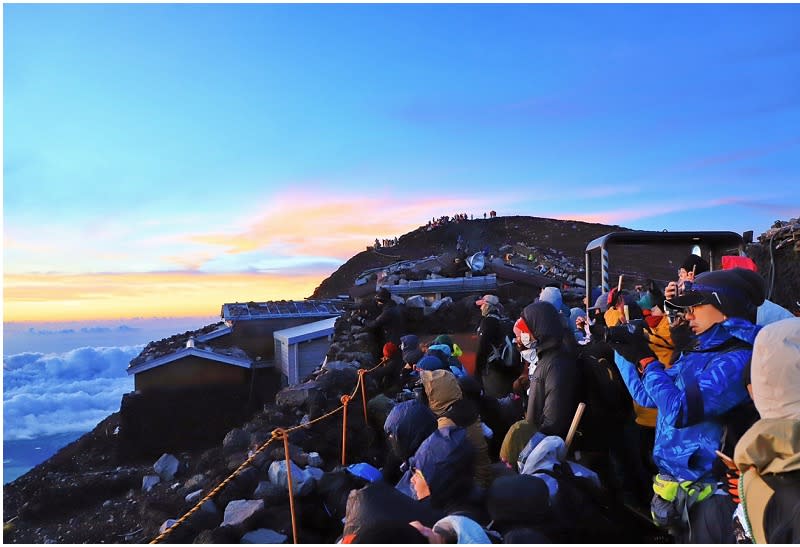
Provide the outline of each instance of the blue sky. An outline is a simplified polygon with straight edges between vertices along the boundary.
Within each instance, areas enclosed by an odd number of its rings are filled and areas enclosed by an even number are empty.
[[[4,5],[4,311],[6,320],[83,319],[156,315],[214,315],[224,301],[301,297],[374,238],[401,235],[435,216],[465,211],[479,215],[484,211],[603,222],[641,229],[764,231],[776,220],[800,216],[800,8],[796,5],[157,5],[30,5]]]

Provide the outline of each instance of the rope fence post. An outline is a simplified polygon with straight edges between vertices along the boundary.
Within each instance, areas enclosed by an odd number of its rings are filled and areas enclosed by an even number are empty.
[[[347,423],[347,416],[348,404],[351,398],[349,395],[343,395],[341,398],[341,402],[343,406],[343,415],[342,438],[342,444],[341,465],[344,466],[346,465],[346,445]]]
[[[364,369],[358,369],[358,382],[360,383],[363,408],[365,423],[368,423],[367,404],[366,392],[364,376],[367,371]]]
[[[292,462],[290,457],[288,433],[283,428],[278,428],[275,433],[276,437],[283,440],[287,472],[287,478],[290,508],[293,539],[294,544],[298,543],[294,498],[292,472]]]

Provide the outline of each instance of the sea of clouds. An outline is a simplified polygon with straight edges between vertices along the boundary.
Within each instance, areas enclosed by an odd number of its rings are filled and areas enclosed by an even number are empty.
[[[127,364],[143,349],[142,345],[111,347],[83,347],[59,353],[24,352],[3,357],[3,429],[4,441],[33,438],[69,432],[85,432],[92,429],[107,416],[119,410],[122,395],[133,390],[133,378],[126,373]]]

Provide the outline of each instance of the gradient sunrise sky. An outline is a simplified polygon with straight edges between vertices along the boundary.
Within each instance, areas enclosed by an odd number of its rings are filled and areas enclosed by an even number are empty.
[[[202,5],[7,4],[3,6],[4,116],[4,321],[215,315],[223,302],[305,297],[344,261],[378,237],[395,237],[446,213],[488,211],[617,224],[639,229],[764,231],[776,220],[800,216],[800,5],[416,5]]]

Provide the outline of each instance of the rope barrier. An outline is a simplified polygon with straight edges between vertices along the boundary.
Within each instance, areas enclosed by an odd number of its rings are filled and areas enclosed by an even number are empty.
[[[378,364],[369,369],[359,369],[357,383],[351,395],[343,395],[341,399],[342,405],[304,424],[299,424],[287,429],[277,428],[271,432],[270,438],[261,445],[235,470],[224,480],[199,501],[186,513],[165,530],[148,543],[157,544],[162,541],[200,509],[203,504],[215,496],[244,470],[268,446],[275,440],[283,439],[287,466],[287,476],[289,487],[290,510],[292,515],[292,527],[294,544],[297,544],[297,536],[292,487],[291,468],[288,446],[288,437],[290,433],[302,428],[307,428],[334,415],[343,409],[342,466],[346,465],[346,440],[347,404],[356,397],[360,388],[363,400],[365,420],[367,419],[364,375],[370,373],[383,366],[388,362],[388,358],[382,358]]]
[[[283,439],[285,457],[287,469],[287,479],[289,495],[290,508],[292,528],[293,538],[293,543],[297,545],[298,541],[295,509],[294,500],[292,472],[292,463],[290,457],[288,438],[288,435],[285,430],[280,428],[276,430],[278,437]]]

